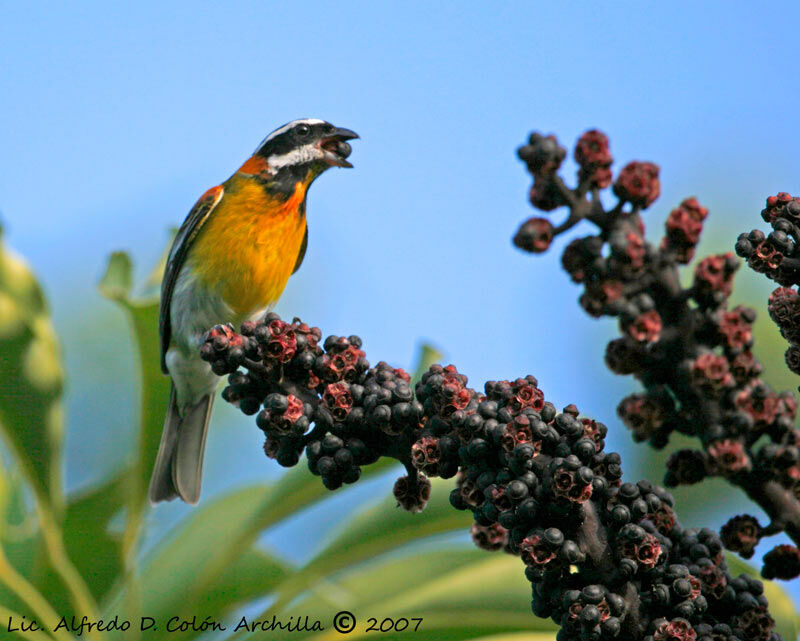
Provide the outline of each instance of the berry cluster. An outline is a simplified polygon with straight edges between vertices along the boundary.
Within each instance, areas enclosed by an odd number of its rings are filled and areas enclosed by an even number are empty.
[[[798,223],[800,223],[800,198],[793,197],[784,191],[767,199],[766,206],[761,213],[763,220],[771,225],[774,230],[767,236],[759,230],[741,234],[736,242],[736,253],[747,260],[748,265],[757,272],[762,273],[783,286],[789,287],[800,283],[800,262],[798,258]]]
[[[265,452],[283,465],[296,465],[304,448],[310,470],[330,489],[358,480],[361,468],[385,455],[403,462],[408,473],[396,481],[393,492],[400,506],[409,511],[423,510],[431,491],[430,477],[456,478],[450,504],[473,515],[472,538],[480,548],[506,551],[520,557],[532,587],[532,612],[561,624],[560,641],[599,641],[617,639],[732,641],[778,641],[760,582],[732,575],[727,570],[720,539],[712,531],[684,529],[677,523],[670,494],[648,482],[622,483],[620,455],[605,452],[606,425],[581,415],[573,404],[559,412],[544,396],[534,376],[486,383],[482,394],[470,388],[466,377],[451,366],[432,365],[412,389],[407,374],[382,362],[370,368],[358,337],[329,337],[320,345],[321,333],[296,319],[291,324],[270,313],[261,322],[245,323],[238,334],[229,326],[214,327],[200,350],[216,373],[229,375],[224,398],[252,416],[266,437]]]
[[[630,429],[634,439],[662,449],[675,431],[698,438],[700,449],[676,451],[669,460],[665,482],[668,486],[696,483],[709,476],[720,476],[743,489],[772,518],[770,525],[755,528],[755,545],[762,536],[785,531],[800,545],[800,431],[793,427],[798,404],[791,393],[775,393],[760,378],[762,367],[752,355],[754,310],[727,306],[739,260],[732,254],[710,256],[696,262],[692,285],[682,287],[677,268],[692,261],[708,211],[694,198],[685,199],[669,214],[661,244],[656,248],[645,240],[642,212],[654,202],[660,191],[658,166],[647,162],[630,162],[613,178],[607,137],[594,129],[580,136],[573,155],[579,167],[576,186],[570,189],[557,173],[566,152],[554,137],[534,133],[518,152],[534,179],[529,198],[534,207],[548,212],[562,205],[570,211],[564,223],[555,226],[545,218],[533,218],[523,223],[513,240],[519,248],[537,253],[547,250],[555,237],[585,219],[597,226],[597,233],[572,240],[563,251],[562,264],[573,281],[584,286],[579,303],[590,316],[617,316],[621,336],[609,342],[604,360],[614,373],[635,376],[645,389],[620,401],[617,414]],[[775,229],[768,237],[757,230],[740,236],[735,250],[750,266],[782,284],[770,297],[769,312],[791,344],[786,356],[789,367],[800,374],[800,294],[790,286],[800,283],[799,237],[800,199],[781,194],[769,199],[762,215]],[[610,208],[603,207],[599,190],[610,186],[618,201]],[[792,567],[800,576],[800,564],[784,563],[781,574],[787,579]],[[744,549],[734,536],[723,536],[730,549]],[[764,575],[776,576],[774,561],[765,559]],[[774,554],[787,555],[782,545]]]
[[[357,336],[344,337],[330,336],[321,344],[321,332],[296,319],[289,324],[271,312],[261,322],[244,322],[239,335],[229,326],[216,326],[209,332],[200,353],[217,375],[228,375],[228,385],[223,391],[223,398],[248,415],[256,414],[256,424],[265,434],[264,452],[283,466],[295,466],[305,449],[309,468],[331,490],[360,479],[361,466],[375,462],[380,455],[400,446],[394,439],[408,426],[416,426],[423,414],[422,405],[414,400],[407,373],[381,362],[371,369]]]
[[[757,229],[740,235],[735,246],[736,253],[747,261],[749,267],[782,285],[774,290],[769,298],[768,312],[771,318],[778,326],[782,335],[789,343],[785,356],[787,366],[793,373],[800,374],[800,297],[794,286],[800,284],[800,252],[797,247],[800,240],[800,199],[783,192],[767,199],[766,206],[761,213],[763,219],[772,226],[773,231],[766,235]]]

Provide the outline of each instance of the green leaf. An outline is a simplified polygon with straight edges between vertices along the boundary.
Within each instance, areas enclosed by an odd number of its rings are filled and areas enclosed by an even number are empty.
[[[52,638],[45,631],[24,631],[18,626],[14,627],[19,628],[14,631],[15,637],[22,639],[26,639],[29,641],[52,641]],[[7,608],[0,604],[0,620],[9,621],[13,619],[16,621],[21,621],[23,615],[20,613]]]
[[[412,379],[412,387],[430,367],[430,366],[439,361],[444,357],[443,353],[429,343],[422,343],[419,350],[416,364],[414,368],[414,373]]]
[[[14,499],[15,487],[10,475],[6,470],[0,458],[0,544],[7,537],[10,523],[13,516],[12,511],[16,503]]]
[[[147,490],[160,439],[169,393],[170,379],[162,374],[160,363],[160,340],[158,330],[159,301],[155,298],[137,299],[130,298],[132,265],[129,257],[121,252],[115,252],[109,259],[107,269],[99,284],[100,293],[118,304],[124,311],[131,328],[136,353],[138,357],[139,384],[138,436],[135,454],[129,474],[127,509],[127,521],[122,544],[123,557],[127,559],[135,548],[142,525],[142,517],[147,505]]]
[[[234,544],[230,535],[246,528],[253,511],[270,491],[268,486],[258,485],[225,495],[194,510],[176,532],[170,536],[143,564],[141,581],[142,601],[142,614],[155,617],[155,613],[177,613],[187,601],[192,602],[202,599],[207,592],[214,589],[226,572],[236,565],[240,556],[249,552],[251,546],[236,549],[223,565],[216,560],[217,555],[228,553]],[[281,563],[274,559],[268,576],[282,578],[286,572]],[[213,577],[208,576],[209,566],[217,566]]]
[[[517,641],[554,641],[555,632],[537,632],[537,620],[530,612],[514,614],[504,609],[498,610],[484,609],[467,613],[455,612],[446,612],[431,614],[421,614],[419,623],[409,617],[389,617],[399,624],[408,627],[402,632],[393,631],[379,632],[379,627],[387,617],[380,613],[361,617],[356,614],[356,628],[345,636],[335,630],[332,624],[336,611],[320,613],[315,612],[309,616],[308,628],[312,625],[318,619],[325,631],[315,633],[299,631],[269,630],[261,631],[258,627],[251,638],[278,641],[309,639],[316,641],[339,641],[343,638],[352,639],[385,639],[393,641],[453,641],[484,638],[506,632],[513,633],[508,637]],[[305,613],[300,608],[294,615],[294,622],[304,617]],[[289,615],[275,618],[285,624],[290,622]],[[227,626],[229,631],[233,630],[240,620],[238,619]],[[532,630],[533,632],[520,633],[519,630]],[[254,620],[248,617],[248,622],[251,626]],[[377,626],[368,631],[368,626]],[[272,621],[271,615],[267,623]],[[496,638],[503,639],[505,635]]]
[[[148,612],[172,609],[173,614],[187,604],[207,601],[221,586],[230,585],[231,568],[242,570],[245,556],[252,558],[254,544],[263,531],[305,508],[331,495],[318,478],[312,475],[304,465],[288,470],[275,485],[260,484],[236,490],[202,503],[159,544],[144,562],[141,574],[141,613],[150,616]],[[273,558],[274,569],[264,573],[264,583],[253,583],[252,588],[259,593],[254,596],[264,596],[274,588],[273,579],[284,581],[287,570]],[[106,603],[105,614],[111,615],[130,605],[126,589],[121,586]],[[362,479],[385,471],[390,462],[381,461],[364,469]]]
[[[555,633],[514,633],[510,634],[494,635],[485,637],[481,637],[475,641],[554,641],[555,637]]]
[[[379,504],[352,518],[335,538],[307,565],[306,572],[323,576],[332,571],[346,567],[397,547],[432,535],[459,529],[468,530],[472,521],[466,513],[453,509],[449,502],[450,482],[439,479],[432,479],[432,498],[423,513],[411,514],[398,507],[394,497],[388,497]]]
[[[732,553],[726,552],[726,558],[731,575],[735,577],[741,574],[746,574],[762,581],[764,585],[764,591],[769,603],[769,610],[776,622],[777,631],[787,640],[797,639],[800,632],[800,615],[796,612],[793,601],[786,591],[775,581],[764,580],[760,575],[759,570]]]
[[[109,531],[109,522],[123,505],[122,475],[118,475],[102,484],[69,497],[63,524],[57,535],[63,537],[63,545],[69,558],[94,599],[102,598],[117,579],[121,568],[120,557],[120,535]],[[73,612],[72,596],[63,583],[66,578],[60,577],[47,553],[42,531],[38,529],[29,530],[31,522],[29,518],[10,531],[5,547],[9,559],[31,582],[41,594],[46,595],[54,609],[62,615]],[[0,590],[0,602],[4,601]]]
[[[107,268],[98,285],[99,290],[103,296],[111,300],[127,301],[129,299],[132,286],[132,263],[130,258],[127,253],[120,251],[116,251],[111,254],[109,258]]]
[[[33,522],[28,516],[21,481],[13,475],[13,470],[4,468],[0,459],[0,555],[4,552],[10,563],[24,575],[30,576],[35,546],[35,530],[27,533],[28,525]],[[31,614],[26,605],[0,580],[0,603],[27,616]]]
[[[436,545],[435,549],[418,550],[415,546],[404,553],[394,554],[390,552],[382,556],[324,581],[313,588],[302,602],[303,609],[315,612],[325,606],[354,607],[363,612],[374,611],[373,605],[395,597],[406,589],[425,585],[429,582],[457,569],[486,560],[486,553],[473,547]]]
[[[395,612],[468,612],[485,608],[489,610],[508,610],[510,614],[522,614],[527,618],[524,630],[536,626],[540,629],[558,629],[552,621],[538,620],[532,614],[530,604],[531,587],[524,575],[524,565],[518,557],[501,553],[491,554],[483,552],[483,559],[477,559],[467,566],[455,568],[421,585],[413,582],[413,569],[417,566],[411,563],[412,575],[407,582],[408,586],[403,592],[399,591],[384,602],[373,606],[382,611]]]
[[[5,292],[26,310],[32,313],[47,313],[47,305],[41,288],[26,261],[3,244],[3,231],[0,227],[0,290]]]
[[[519,558],[499,553],[491,554],[472,548],[460,547],[420,551],[403,555],[389,554],[347,572],[341,577],[331,577],[316,585],[306,597],[275,616],[282,621],[288,621],[289,617],[312,613],[327,629],[336,612],[344,610],[351,612],[359,623],[349,637],[358,638],[376,635],[375,631],[367,632],[369,617],[375,617],[379,623],[388,617],[394,620],[422,618],[418,633],[424,638],[473,638],[481,635],[512,631],[525,633],[551,631],[548,635],[549,640],[558,628],[552,621],[536,618],[530,611],[530,585],[524,577],[524,567]],[[329,638],[327,633],[319,636],[288,631],[272,630],[270,639]]]
[[[64,499],[61,484],[61,453],[63,437],[63,409],[61,400],[64,378],[59,345],[41,289],[26,263],[0,244],[0,381],[0,432],[21,471],[34,493],[41,538],[52,572],[58,575],[77,610],[91,614],[95,605],[89,592],[67,555],[63,545],[61,522]]]
[[[130,494],[128,503],[129,519],[139,519],[147,504],[147,494],[149,482],[159,445],[170,391],[170,379],[162,373],[160,363],[160,340],[158,330],[158,302],[128,302],[127,313],[135,339],[138,354],[140,383],[138,440],[136,454],[131,472]]]
[[[32,272],[24,261],[2,245],[0,237],[0,379],[4,383],[0,387],[0,432],[27,480],[31,485],[37,498],[56,513],[60,513],[63,503],[60,460],[63,435],[63,410],[61,399],[64,376],[59,345],[42,292]]]
[[[290,570],[285,563],[264,551],[256,548],[247,551],[236,559],[230,566],[226,567],[215,583],[214,588],[197,596],[193,609],[198,612],[208,613],[215,618],[251,601],[269,594],[276,584],[283,579]],[[183,611],[187,610],[186,606],[182,606]]]
[[[445,491],[446,481],[433,479],[432,499],[422,514],[411,514],[398,508],[395,499],[391,497],[372,508],[364,511],[352,519],[326,547],[298,572],[290,577],[278,588],[276,602],[264,614],[280,611],[295,598],[332,574],[396,548],[430,536],[463,528],[466,532],[471,522],[467,515],[452,508],[448,498],[449,492]]]
[[[363,619],[356,617],[357,623],[355,630],[345,636],[334,629],[332,623],[335,612],[315,613],[308,616],[308,628],[318,619],[325,631],[314,633],[296,629],[299,625],[295,623],[295,631],[260,629],[256,629],[253,639],[268,639],[272,641],[287,641],[291,639],[312,639],[316,641],[340,641],[344,638],[351,639],[385,639],[393,641],[455,641],[473,639],[484,639],[487,635],[504,641],[505,635],[496,637],[497,632],[525,629],[526,622],[531,630],[536,630],[535,626],[530,626],[531,620],[536,621],[532,614],[508,616],[508,612],[487,610],[482,612],[472,612],[466,615],[459,613],[446,613],[424,616],[419,624],[419,630],[413,631],[418,622],[409,620],[405,622],[408,626],[405,631],[378,632],[374,627],[371,632],[366,632],[366,627],[372,624],[368,616]],[[508,636],[515,641],[554,641],[555,632],[543,632],[521,633],[516,632]],[[301,610],[294,614],[294,622],[303,619],[305,615]],[[378,613],[374,625],[380,625],[385,617]],[[233,630],[241,619],[237,619],[227,626],[229,631]],[[276,618],[285,624],[290,622],[289,616]],[[248,622],[251,626],[254,619],[248,618]],[[271,616],[266,623],[273,621]],[[244,634],[243,628],[238,634]]]
[[[70,495],[64,523],[64,543],[69,556],[80,573],[85,579],[89,588],[96,600],[101,600],[107,593],[121,572],[121,535],[109,529],[110,520],[124,507],[125,493],[125,473],[123,472],[76,495]]]
[[[208,548],[200,564],[194,567],[193,589],[199,591],[208,590],[226,568],[244,551],[248,550],[262,533],[270,527],[331,495],[330,491],[323,486],[319,478],[312,475],[305,465],[299,465],[285,473],[277,483],[271,486],[258,486],[242,489],[209,502],[202,510],[211,514],[209,518],[218,519],[220,514],[228,515],[220,521],[226,524],[224,545]],[[384,459],[364,468],[362,479],[381,473],[391,466],[394,461]],[[187,530],[197,531],[203,528],[204,518],[190,520]]]
[[[176,558],[159,557],[155,565],[150,565],[142,575],[141,592],[141,611],[134,613],[126,612],[126,618],[150,616],[165,623],[172,616],[190,617],[197,613],[199,620],[208,617],[218,619],[253,600],[269,594],[290,570],[282,561],[264,551],[253,548],[244,551],[219,574],[213,584],[203,591],[192,589],[192,562],[202,558],[201,541],[181,539],[184,545],[188,545],[189,549],[181,549],[174,544],[168,548],[176,554]],[[172,638],[163,625],[152,633],[152,639]]]
[[[5,508],[0,526],[0,545],[9,563],[34,586],[40,594],[47,595],[47,599],[56,611],[70,611],[71,605],[69,592],[65,588],[55,571],[46,550],[36,513],[30,507],[30,486],[25,484],[16,468],[9,468],[3,472],[7,491]],[[22,600],[0,579],[0,603],[30,618],[36,616]]]

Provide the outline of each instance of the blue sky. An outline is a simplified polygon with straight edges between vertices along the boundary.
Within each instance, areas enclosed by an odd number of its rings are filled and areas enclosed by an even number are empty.
[[[178,225],[203,190],[226,179],[271,129],[299,116],[321,117],[359,132],[352,157],[356,169],[330,171],[311,189],[308,205],[310,240],[305,265],[290,283],[277,310],[287,316],[298,315],[329,333],[361,334],[370,358],[408,366],[421,339],[434,341],[478,386],[487,379],[536,374],[548,398],[561,407],[570,402],[612,425],[612,447],[628,447],[613,408],[634,385],[605,371],[601,357],[614,323],[591,321],[575,305],[579,292],[560,269],[556,250],[538,258],[520,254],[509,242],[519,222],[533,213],[526,203],[528,179],[514,152],[532,128],[556,133],[568,148],[583,130],[597,126],[610,135],[616,169],[629,160],[653,160],[662,167],[662,198],[645,215],[655,238],[670,207],[694,194],[712,211],[700,252],[729,249],[737,232],[757,225],[764,198],[781,190],[799,192],[797,48],[788,28],[800,18],[796,3],[707,2],[334,3],[199,2],[185,3],[2,3],[1,27],[0,210],[9,242],[32,261],[52,299],[71,374],[67,480],[72,488],[119,463],[130,440],[123,429],[130,409],[130,360],[108,361],[97,328],[126,330],[115,310],[99,300],[93,287],[110,250],[129,249],[143,273],[162,251],[169,226]],[[259,452],[258,435],[251,422],[220,405],[207,463],[206,493],[276,473]],[[761,309],[770,284],[743,276]],[[120,420],[108,426],[108,403],[115,402]]]

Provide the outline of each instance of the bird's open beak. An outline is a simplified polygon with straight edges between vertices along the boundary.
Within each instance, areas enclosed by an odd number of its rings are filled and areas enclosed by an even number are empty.
[[[358,134],[351,130],[344,128],[336,128],[321,138],[319,144],[320,148],[324,153],[323,160],[331,166],[352,168],[353,166],[347,159],[352,150],[350,145],[346,141],[359,138]]]

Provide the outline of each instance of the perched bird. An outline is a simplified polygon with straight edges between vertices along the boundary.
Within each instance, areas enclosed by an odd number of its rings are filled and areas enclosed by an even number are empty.
[[[352,150],[347,141],[359,137],[354,132],[317,119],[302,119],[286,124],[268,135],[248,160],[225,183],[211,188],[199,199],[180,228],[171,247],[162,282],[159,324],[162,369],[172,380],[169,405],[148,492],[153,503],[178,497],[193,505],[199,500],[205,443],[210,415],[219,378],[198,355],[205,333],[216,324],[230,322],[237,324],[265,313],[279,298],[290,276],[301,266],[307,246],[306,197],[309,185],[329,167],[353,167],[347,158]]]

